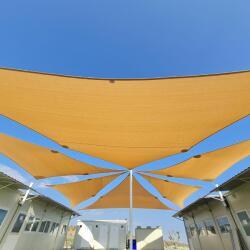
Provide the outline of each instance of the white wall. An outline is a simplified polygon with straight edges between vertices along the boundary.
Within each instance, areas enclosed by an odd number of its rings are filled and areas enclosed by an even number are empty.
[[[236,188],[226,196],[227,199],[230,205],[236,221],[238,225],[242,235],[249,249],[250,249],[250,235],[247,235],[237,215],[238,212],[242,212],[242,211],[246,212],[249,218],[250,218],[250,183],[246,183]],[[248,225],[250,228],[249,224]]]
[[[105,221],[78,221],[77,228],[74,241],[74,249],[94,249],[98,250],[105,249],[105,250],[109,249],[113,249],[126,250],[127,222],[115,222],[109,221],[111,222]]]
[[[164,245],[162,228],[160,227],[156,227],[158,228],[136,228],[135,233],[135,235],[137,247],[138,250],[164,250]]]
[[[238,212],[245,211],[250,219],[250,201],[249,197],[250,189],[250,183],[246,183],[239,186],[226,194],[226,199],[228,200],[235,222],[234,221],[231,214],[228,209],[224,207],[222,202],[214,199],[209,199],[208,204],[203,204],[198,207],[194,208],[190,211],[184,215],[185,223],[188,228],[195,224],[193,220],[192,215],[193,214],[196,224],[204,221],[208,219],[212,219],[216,230],[216,234],[210,235],[197,235],[197,233],[190,237],[189,239],[191,250],[201,249],[204,250],[216,249],[229,250],[233,250],[233,244],[235,247],[235,249],[239,250],[241,249],[237,232],[236,222],[247,245],[250,250],[250,236],[246,234],[246,233],[237,215]],[[222,233],[219,227],[217,219],[225,216],[228,218],[232,231],[233,232]]]
[[[39,197],[26,201],[23,206],[18,206],[18,202],[21,197],[21,193],[16,190],[12,190],[8,188],[3,188],[5,189],[0,189],[0,208],[8,210],[8,212],[0,228],[0,239],[2,238],[0,245],[0,250],[62,250],[66,236],[66,232],[61,230],[65,224],[67,226],[71,217],[71,213],[68,211],[66,211],[56,203],[42,199]],[[34,232],[25,230],[28,221],[30,216],[33,216],[40,219],[37,230]],[[25,220],[19,232],[18,233],[12,232],[13,225],[14,225],[20,213],[26,214]],[[48,233],[39,232],[40,226],[43,220],[51,221]],[[60,223],[59,228],[52,233],[50,231],[53,222]],[[7,231],[3,238],[3,233],[7,230]]]

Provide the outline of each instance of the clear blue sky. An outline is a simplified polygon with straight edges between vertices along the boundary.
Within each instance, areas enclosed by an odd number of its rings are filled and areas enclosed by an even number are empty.
[[[155,77],[206,74],[250,69],[250,17],[249,13],[250,5],[249,0],[209,0],[205,1],[195,0],[161,0],[157,1],[141,0],[70,0],[36,0],[10,1],[4,0],[0,4],[0,66],[46,72],[82,76],[107,77]],[[139,210],[135,212],[135,225],[163,225],[166,232],[171,229],[183,231],[182,223],[171,218],[172,212],[160,211],[156,212]],[[47,147],[50,143],[38,137],[0,120],[0,131],[5,132],[41,143]],[[87,211],[83,213],[85,219],[122,219],[127,217],[127,211]],[[25,181],[32,180],[29,176],[11,162],[2,156],[0,162],[0,168]],[[249,166],[250,160],[246,159],[239,163],[217,180],[219,183],[227,179],[236,172]],[[245,127],[240,126],[232,133],[224,134],[219,140],[215,138],[213,142],[221,141],[225,142],[230,138],[235,141],[239,140],[238,134],[244,137]],[[43,192],[66,204],[67,200],[54,191],[43,188],[39,182],[36,186]],[[187,204],[212,188],[210,184],[200,183],[204,185],[204,189],[188,199]],[[63,179],[54,179],[49,182],[61,182]],[[210,145],[203,145],[203,149]]]

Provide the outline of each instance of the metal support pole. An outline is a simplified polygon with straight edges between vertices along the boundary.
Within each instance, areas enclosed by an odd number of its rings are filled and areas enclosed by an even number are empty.
[[[215,185],[218,191],[220,198],[221,201],[225,207],[227,206],[225,202],[224,197],[222,193],[219,188],[219,186],[220,185],[216,184]]]
[[[133,210],[132,212],[133,208],[133,173],[131,169],[130,171],[130,202],[129,219],[130,235],[130,250],[133,250],[133,217],[132,219],[133,215]]]

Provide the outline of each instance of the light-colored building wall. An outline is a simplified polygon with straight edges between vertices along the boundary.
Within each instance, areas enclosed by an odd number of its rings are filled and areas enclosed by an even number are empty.
[[[248,247],[249,250],[250,248],[250,182],[246,182],[245,184],[241,185],[233,190],[227,194],[225,196],[231,208],[234,217],[244,239]]]
[[[149,227],[145,228],[137,227],[135,231],[135,235],[137,248],[139,250],[164,250],[164,244],[162,228],[160,227],[153,228]]]
[[[191,250],[207,250],[214,249],[231,250],[250,249],[250,195],[249,197],[250,189],[250,183],[243,183],[225,194],[224,196],[228,205],[227,207],[218,197],[210,198],[204,198],[198,203],[193,205],[182,213],[189,243]]]
[[[20,202],[24,194],[17,189],[6,186],[6,184],[2,187],[0,182],[0,208],[2,212],[2,222],[0,226],[0,250],[7,250],[62,250],[66,235],[66,228],[71,218],[73,212],[56,203],[49,199],[40,196],[34,197],[30,197],[22,206]],[[18,218],[22,218],[22,214],[25,218],[19,231],[17,232],[13,232],[13,228]],[[51,221],[47,232],[39,232],[40,228],[43,221]],[[34,226],[35,219],[37,219],[37,229],[32,232],[32,226]],[[52,230],[53,223],[58,223],[58,228]],[[29,224],[29,220],[31,223],[31,229],[25,228]],[[29,219],[34,216],[34,221]],[[6,215],[3,211],[7,211]]]
[[[192,209],[193,210],[184,216],[186,228],[188,232],[188,237],[191,249],[200,249],[205,250],[216,249],[233,250],[235,249],[240,250],[240,249],[237,237],[236,229],[230,215],[225,207],[224,207],[222,202],[217,200],[209,199],[206,204],[201,204],[198,208]],[[225,231],[221,230],[219,223],[219,219],[226,218],[230,224],[231,230]]]
[[[113,220],[108,221],[78,221],[77,226],[74,242],[74,249],[94,249],[99,250],[103,249],[108,250],[108,249],[117,250],[126,250],[127,226],[127,221]]]

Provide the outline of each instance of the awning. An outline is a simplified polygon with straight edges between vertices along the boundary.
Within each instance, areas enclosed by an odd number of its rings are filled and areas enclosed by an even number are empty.
[[[93,197],[102,189],[116,178],[117,178],[117,174],[114,175],[106,176],[99,178],[88,179],[86,180],[75,182],[62,184],[54,185],[49,185],[52,187],[63,194],[70,202],[73,207],[82,202],[88,199]]]
[[[228,169],[233,165],[242,159],[250,155],[250,141],[246,141],[238,144],[215,151],[211,152],[201,155],[196,156],[184,162],[172,167],[160,170],[150,171],[155,174],[157,174],[176,177],[198,179],[207,181],[211,181],[215,179],[221,174]]]
[[[15,162],[24,169],[36,178],[38,179],[52,177],[56,176],[75,175],[83,175],[99,173],[110,172],[115,170],[98,168],[93,166],[91,166],[66,156],[58,152],[49,150],[49,149],[26,142],[0,133],[0,153],[6,156]]]
[[[98,201],[87,207],[82,209],[95,209],[118,208],[129,208],[130,206],[130,184],[128,176],[125,180],[123,180],[121,184],[116,187],[104,196],[99,199]],[[137,182],[135,178],[133,178],[133,208],[141,208],[156,209],[160,209],[171,210],[171,209],[158,200],[158,198],[154,196],[146,190]]]
[[[175,182],[171,182],[167,180],[164,180],[149,176],[144,174],[143,177],[149,181],[161,194],[163,197],[169,200],[174,203],[180,207],[184,207],[184,202],[191,194],[200,189],[199,187],[182,184],[180,184]]]
[[[184,149],[188,149],[195,144],[217,131],[249,114],[250,108],[250,72],[246,72],[196,77],[184,77],[164,79],[118,80],[92,79],[61,76],[4,69],[0,69],[0,109],[2,114],[29,127],[42,134],[56,141],[60,144],[96,157],[130,168],[177,153]]]

